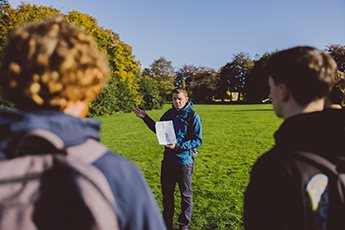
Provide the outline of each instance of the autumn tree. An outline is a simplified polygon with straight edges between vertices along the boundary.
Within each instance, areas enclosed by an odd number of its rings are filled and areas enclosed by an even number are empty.
[[[7,32],[16,28],[23,23],[27,23],[34,22],[51,17],[59,15],[65,18],[67,22],[74,24],[82,28],[93,36],[98,44],[101,51],[108,57],[108,61],[111,71],[111,77],[108,83],[97,99],[90,105],[90,115],[99,115],[110,114],[127,111],[131,111],[135,106],[141,104],[143,96],[139,93],[139,78],[141,75],[140,62],[135,60],[131,47],[122,41],[116,33],[108,29],[104,29],[98,25],[96,19],[88,15],[76,11],[72,11],[67,14],[63,14],[58,10],[51,7],[41,6],[23,3],[15,9],[11,8],[7,0],[0,0],[1,20],[0,43],[1,41],[0,55],[7,41]]]
[[[175,81],[177,86],[181,87],[185,87],[188,91],[191,98],[194,102],[212,102],[213,98],[216,96],[217,92],[218,83],[219,79],[218,74],[214,69],[192,65],[184,65],[179,69],[177,70],[176,75]]]
[[[174,69],[172,65],[172,62],[163,57],[160,57],[160,58],[153,61],[149,68],[145,68],[143,72],[144,75],[148,75],[150,76],[158,82],[160,94],[165,100],[171,100],[171,96],[172,92],[175,87],[174,81],[175,73]]]
[[[3,49],[7,42],[7,35],[9,28],[10,21],[12,10],[7,0],[0,0],[0,14],[1,12],[0,19],[0,57],[2,57]]]
[[[345,72],[345,46],[343,45],[338,44],[335,44],[327,46],[326,51],[333,57],[336,62],[338,66],[338,70]]]
[[[0,25],[0,54],[2,54],[3,49],[7,43],[7,33],[16,28],[20,25],[24,23],[33,22],[41,20],[48,17],[55,16],[61,14],[60,11],[50,7],[33,5],[29,4],[25,4],[23,3],[17,7],[17,9],[12,8],[7,0],[0,0],[0,11],[1,15],[0,16],[1,20]]]

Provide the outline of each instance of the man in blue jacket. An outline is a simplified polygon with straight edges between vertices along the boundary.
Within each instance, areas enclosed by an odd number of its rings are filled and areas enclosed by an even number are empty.
[[[0,110],[0,153],[2,157],[13,158],[13,152],[7,150],[12,141],[35,129],[42,129],[53,133],[63,141],[63,149],[77,147],[89,141],[99,143],[100,136],[99,132],[100,126],[99,122],[89,119],[84,119],[87,112],[88,105],[98,94],[109,76],[109,68],[105,59],[99,51],[93,38],[82,30],[65,22],[62,18],[58,18],[20,28],[11,34],[3,57],[0,79],[1,87],[5,89],[19,110]],[[148,229],[160,230],[165,228],[161,214],[152,193],[140,171],[135,165],[117,154],[108,151],[92,163],[105,177],[113,194],[115,202],[114,210],[118,220],[119,228],[129,230]],[[42,144],[34,142],[31,147],[36,151],[42,151]]]
[[[193,110],[194,106],[192,102],[189,100],[187,90],[180,88],[174,90],[172,95],[173,107],[163,114],[160,121],[165,121],[172,120],[176,136],[176,143],[165,145],[164,156],[161,168],[161,182],[163,198],[163,214],[164,220],[168,229],[173,229],[174,203],[174,194],[176,183],[178,184],[181,195],[181,212],[178,219],[180,229],[188,229],[189,227],[192,214],[192,184],[193,162],[194,161],[193,154],[202,142],[202,129],[200,117]],[[155,122],[147,114],[145,110],[137,108],[136,107],[135,112],[138,117],[142,118],[146,125],[155,133]]]

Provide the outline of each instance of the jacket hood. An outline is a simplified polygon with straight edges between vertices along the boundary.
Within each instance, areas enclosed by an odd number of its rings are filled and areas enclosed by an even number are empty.
[[[3,150],[6,146],[11,138],[14,138],[34,129],[44,129],[52,132],[60,137],[64,141],[65,147],[81,144],[90,138],[97,140],[99,140],[99,135],[100,125],[98,121],[87,119],[82,119],[70,116],[60,112],[49,111],[31,112],[24,112],[16,110],[0,110],[0,150]]]
[[[291,117],[284,121],[274,136],[276,141],[276,147],[282,147],[283,149],[294,150],[308,151],[322,155],[332,156],[345,156],[345,149],[344,145],[345,137],[345,119],[344,110],[339,110],[327,109],[327,110],[320,112],[301,114]]]

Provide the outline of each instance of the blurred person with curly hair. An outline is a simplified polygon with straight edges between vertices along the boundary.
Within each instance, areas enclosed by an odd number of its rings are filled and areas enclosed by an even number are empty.
[[[64,148],[74,147],[82,144],[91,139],[100,144],[100,125],[97,121],[90,119],[84,119],[87,113],[89,103],[99,94],[110,74],[109,68],[106,59],[99,50],[93,38],[81,29],[68,23],[61,18],[56,18],[33,24],[29,24],[18,29],[11,33],[9,37],[9,42],[5,50],[1,68],[0,83],[2,87],[16,106],[17,110],[0,110],[0,152],[4,154],[5,158],[12,158],[12,152],[7,150],[11,141],[35,129],[41,129],[49,131],[55,134],[63,140]],[[120,229],[166,229],[156,202],[146,182],[138,168],[133,163],[108,150],[100,157],[91,163],[102,172],[110,186],[116,203],[114,209],[118,219]],[[32,147],[37,151],[43,151],[41,145],[33,143]]]

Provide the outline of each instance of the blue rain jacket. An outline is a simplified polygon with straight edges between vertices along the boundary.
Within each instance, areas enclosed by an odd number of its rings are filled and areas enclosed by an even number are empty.
[[[193,163],[193,159],[190,154],[190,151],[199,147],[202,143],[202,128],[201,121],[199,115],[194,112],[190,112],[194,109],[194,104],[190,101],[188,101],[184,108],[179,110],[173,107],[164,113],[160,120],[161,121],[165,121],[172,120],[176,136],[176,145],[175,149],[170,149],[165,146],[164,156],[163,160],[169,163],[189,164]],[[147,114],[143,119],[149,128],[155,133],[155,123]]]

